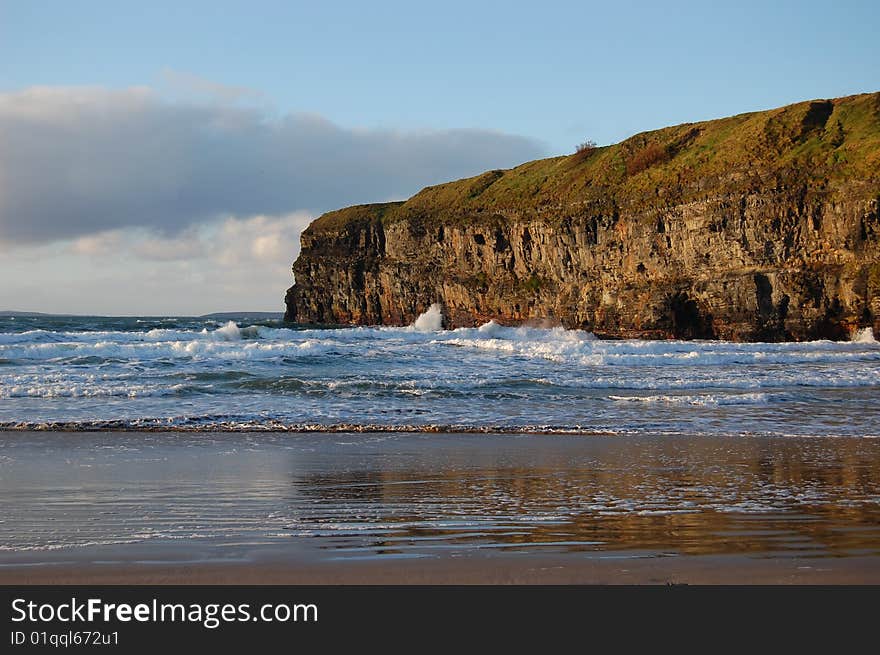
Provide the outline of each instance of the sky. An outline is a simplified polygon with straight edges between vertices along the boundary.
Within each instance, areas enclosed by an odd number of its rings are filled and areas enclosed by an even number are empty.
[[[406,198],[424,186],[570,151],[584,139],[611,144],[640,131],[779,106],[799,101],[880,90],[880,2],[558,2],[321,2],[169,2],[0,0],[0,310],[115,314],[199,314],[214,311],[281,311],[301,230],[320,213],[350,204]]]

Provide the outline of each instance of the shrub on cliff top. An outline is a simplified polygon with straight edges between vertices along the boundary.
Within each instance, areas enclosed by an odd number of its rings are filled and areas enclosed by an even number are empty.
[[[584,158],[588,157],[596,151],[597,145],[595,141],[591,140],[587,140],[577,145],[575,155]]]
[[[656,164],[667,160],[669,157],[668,149],[653,141],[631,156],[627,161],[626,167],[628,175],[632,176]]]

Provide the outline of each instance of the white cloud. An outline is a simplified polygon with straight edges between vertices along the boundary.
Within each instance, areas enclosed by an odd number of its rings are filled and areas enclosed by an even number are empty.
[[[65,313],[198,314],[224,310],[256,310],[283,311],[283,294],[292,281],[291,266],[299,252],[299,235],[313,218],[309,213],[297,212],[291,214],[231,217],[191,227],[173,237],[143,228],[116,229],[58,244],[19,246],[0,259],[0,276],[6,280],[0,288],[0,308],[8,308]]]
[[[405,198],[424,186],[518,163],[543,155],[541,145],[526,138],[480,129],[405,131],[341,127],[316,114],[270,112],[264,97],[247,89],[219,85],[185,73],[166,71],[161,80],[170,97],[151,88],[35,87],[0,95],[0,252],[0,308],[72,313],[190,314],[224,310],[281,310],[284,292],[292,282],[291,265],[298,253],[300,233],[318,213],[351,204]]]
[[[207,102],[169,101],[150,88],[139,87],[126,89],[36,87],[13,93],[0,93],[0,242],[37,243],[81,237],[129,227],[151,228],[169,236],[225,215],[284,214],[299,210],[316,213],[350,204],[406,197],[426,185],[515,164],[542,154],[541,147],[532,140],[487,130],[400,131],[343,128],[318,115],[291,113],[279,117],[262,109],[215,100],[219,96],[239,97],[244,90],[229,90],[176,72],[170,77],[214,99]]]
[[[173,238],[158,236],[146,236],[131,247],[131,253],[146,260],[159,261],[189,260],[203,257],[205,253],[203,243],[198,237],[198,232],[190,229]]]
[[[278,217],[261,215],[243,219],[237,218],[226,219],[212,239],[218,261],[231,266],[252,266],[285,264],[289,267],[292,262],[291,253],[299,248],[299,235],[312,219],[311,215],[301,212]]]
[[[89,256],[105,256],[119,250],[123,240],[124,236],[120,230],[111,230],[79,238],[72,241],[69,245],[70,252],[80,255]]]

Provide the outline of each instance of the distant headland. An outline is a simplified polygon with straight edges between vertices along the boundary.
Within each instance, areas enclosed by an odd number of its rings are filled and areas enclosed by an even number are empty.
[[[494,170],[475,177],[426,188],[407,201],[351,207],[322,215],[303,232],[301,254],[294,265],[295,283],[286,294],[286,320],[301,323],[407,325],[434,303],[441,303],[447,327],[470,326],[492,320],[508,324],[542,321],[590,330],[604,337],[713,338],[752,341],[843,339],[861,327],[880,328],[880,92],[835,99],[807,101],[776,109],[641,133],[613,146],[598,147],[587,141],[574,154],[530,162],[509,170]]]

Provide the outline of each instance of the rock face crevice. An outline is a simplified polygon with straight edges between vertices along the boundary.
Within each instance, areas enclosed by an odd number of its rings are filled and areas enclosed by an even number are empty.
[[[301,323],[406,325],[436,301],[442,304],[447,327],[472,326],[491,320],[511,324],[537,320],[590,330],[607,337],[761,340],[846,339],[855,328],[869,326],[880,334],[880,93],[818,102],[648,133],[589,154],[546,160],[426,189],[406,202],[350,207],[319,218],[302,234],[300,255],[294,265],[295,283],[286,295],[287,320]]]

